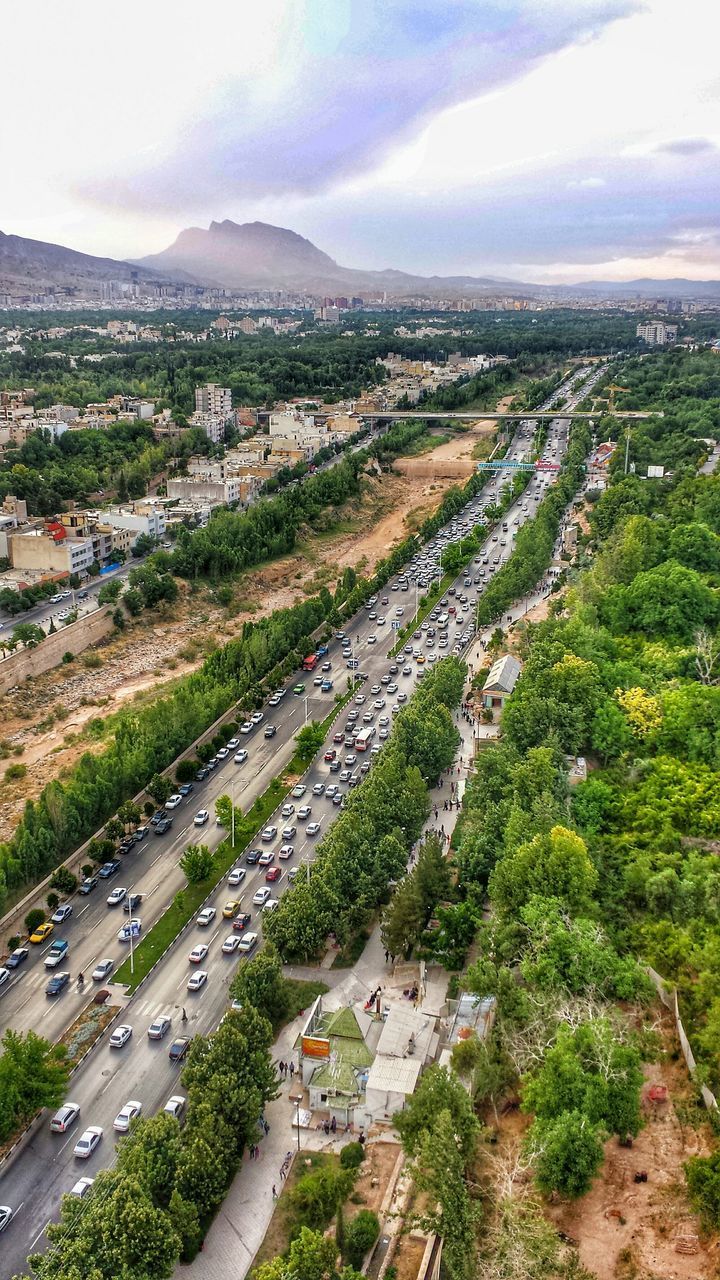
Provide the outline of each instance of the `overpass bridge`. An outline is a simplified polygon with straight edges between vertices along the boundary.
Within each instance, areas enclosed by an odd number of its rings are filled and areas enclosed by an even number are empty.
[[[596,412],[584,412],[558,410],[551,412],[537,412],[530,410],[511,412],[424,411],[412,409],[404,411],[372,411],[358,412],[355,416],[364,420],[377,421],[406,421],[410,419],[443,422],[454,419],[459,421],[476,422],[480,420],[500,421],[505,420],[533,420],[578,419],[597,419],[607,414],[607,409]],[[621,419],[642,419],[665,416],[662,411],[624,411],[612,410],[612,416]],[[332,414],[314,413],[315,418],[331,417]]]

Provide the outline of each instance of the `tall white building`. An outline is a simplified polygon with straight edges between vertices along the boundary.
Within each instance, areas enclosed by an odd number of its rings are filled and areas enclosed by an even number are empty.
[[[221,387],[217,384],[210,383],[203,386],[195,387],[195,408],[197,413],[208,414],[218,417],[228,418],[232,412],[232,397],[230,389]]]
[[[669,325],[662,321],[639,323],[636,328],[636,336],[649,345],[665,345],[670,342],[674,343],[677,338],[677,325]]]

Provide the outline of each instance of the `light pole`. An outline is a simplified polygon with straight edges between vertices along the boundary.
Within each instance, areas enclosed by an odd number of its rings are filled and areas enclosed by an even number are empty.
[[[231,784],[231,845],[234,850],[235,844],[235,807],[234,803],[235,785],[234,775]]]

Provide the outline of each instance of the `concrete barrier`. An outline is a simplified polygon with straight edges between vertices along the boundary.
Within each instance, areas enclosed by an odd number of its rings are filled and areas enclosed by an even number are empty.
[[[0,661],[0,696],[29,677],[39,675],[60,664],[65,653],[70,652],[77,655],[108,636],[113,631],[112,610],[108,607],[100,607],[92,613],[46,637],[37,647],[20,649]]]

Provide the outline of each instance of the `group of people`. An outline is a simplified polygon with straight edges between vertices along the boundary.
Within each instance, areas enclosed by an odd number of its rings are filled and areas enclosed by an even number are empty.
[[[283,1079],[287,1078],[289,1074],[291,1083],[296,1069],[293,1061],[285,1062],[281,1060],[278,1064],[278,1070]]]

